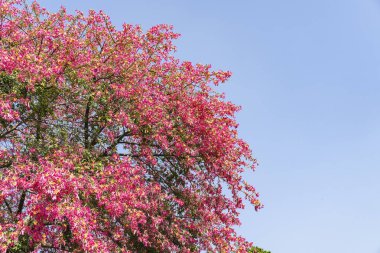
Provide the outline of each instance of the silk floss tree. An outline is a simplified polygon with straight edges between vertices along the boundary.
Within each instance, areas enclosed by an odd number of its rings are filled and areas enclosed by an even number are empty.
[[[242,179],[242,173],[247,169],[254,169],[256,163],[247,144],[238,137],[234,116],[239,107],[225,100],[222,94],[216,92],[212,87],[226,81],[232,73],[212,70],[210,66],[181,61],[173,56],[175,48],[172,43],[178,36],[169,25],[157,25],[145,32],[138,26],[124,24],[121,29],[116,29],[104,13],[92,11],[85,15],[79,11],[69,15],[63,7],[57,13],[50,13],[35,2],[29,5],[19,0],[0,0],[0,252],[248,252],[251,245],[234,231],[234,226],[239,224],[238,211],[244,207],[243,200],[247,198],[258,210],[261,206],[254,188]]]

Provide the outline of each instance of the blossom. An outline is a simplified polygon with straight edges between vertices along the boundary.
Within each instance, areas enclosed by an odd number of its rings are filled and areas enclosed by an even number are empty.
[[[238,137],[235,113],[241,108],[224,99],[224,95],[216,92],[212,87],[228,80],[231,74],[227,71],[212,70],[210,65],[182,62],[173,55],[175,48],[173,41],[180,36],[168,25],[156,25],[144,33],[140,27],[126,24],[118,31],[103,12],[90,11],[87,16],[79,12],[69,15],[63,7],[56,13],[49,13],[35,2],[26,8],[21,1],[0,1],[0,13],[2,20],[0,33],[0,251],[16,249],[26,252],[38,252],[42,250],[100,252],[139,252],[153,250],[157,252],[247,252],[250,244],[235,233],[234,226],[240,224],[237,212],[244,207],[243,200],[247,199],[258,209],[261,205],[254,187],[241,179],[245,170],[254,168],[256,163],[247,144]]]

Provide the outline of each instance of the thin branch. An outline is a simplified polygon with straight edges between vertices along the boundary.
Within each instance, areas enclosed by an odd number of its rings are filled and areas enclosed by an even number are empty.
[[[26,192],[27,191],[23,190],[21,195],[20,200],[17,211],[17,214],[21,214],[21,213],[23,209],[26,196]]]
[[[8,210],[9,213],[13,220],[13,212],[7,200],[5,198],[4,201]]]
[[[91,95],[87,103],[86,108],[84,120],[84,142],[85,148],[89,148],[89,118],[90,108],[92,99]]]

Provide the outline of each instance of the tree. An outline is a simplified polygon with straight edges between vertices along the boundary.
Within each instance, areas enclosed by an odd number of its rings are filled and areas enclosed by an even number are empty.
[[[233,226],[239,225],[238,210],[244,208],[243,199],[248,199],[258,210],[261,206],[254,188],[242,179],[242,172],[248,168],[253,169],[256,163],[247,144],[238,137],[234,114],[240,109],[211,88],[229,79],[230,72],[212,70],[210,66],[181,61],[172,56],[175,49],[172,43],[178,36],[169,25],[154,26],[144,33],[139,26],[125,24],[118,31],[103,12],[90,11],[87,16],[78,11],[72,16],[63,7],[56,13],[49,13],[35,2],[29,6],[22,0],[0,0],[0,252],[198,252],[204,250],[212,252],[246,252],[252,246],[234,232]]]

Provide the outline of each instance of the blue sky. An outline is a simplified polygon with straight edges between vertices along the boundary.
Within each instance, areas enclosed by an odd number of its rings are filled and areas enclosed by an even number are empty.
[[[220,89],[227,94],[227,98],[244,107],[238,116],[241,136],[249,142],[260,165],[255,173],[246,175],[260,192],[265,208],[257,213],[250,207],[241,214],[243,225],[237,230],[256,244],[275,253],[315,253],[319,252],[380,253],[380,57],[380,0],[318,0],[313,1],[295,0],[248,0],[244,1],[200,0],[187,1],[183,0],[141,0],[77,1],[71,0],[51,1],[45,0],[39,2],[53,11],[63,4],[70,10],[103,9],[117,26],[123,23],[141,24],[145,28],[161,23],[172,24],[182,36],[177,42],[178,50],[177,57],[195,62],[210,63],[215,67],[233,71],[233,78]]]

